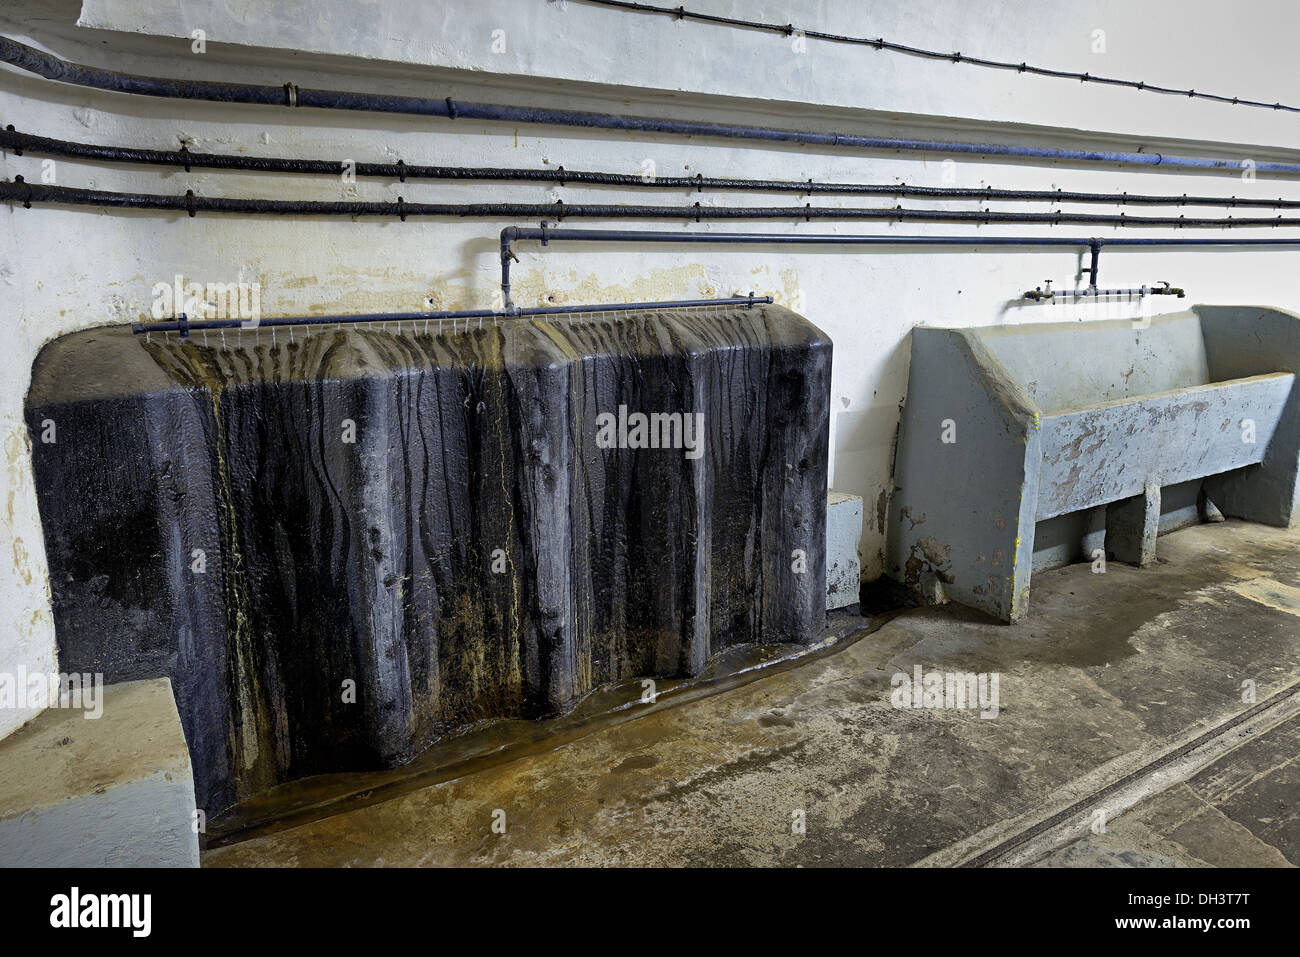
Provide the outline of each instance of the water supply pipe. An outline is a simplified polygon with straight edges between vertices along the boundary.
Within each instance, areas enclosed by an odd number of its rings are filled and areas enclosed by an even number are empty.
[[[194,217],[199,212],[278,215],[415,217],[522,219],[552,218],[673,220],[702,222],[706,220],[752,220],[920,222],[956,222],[983,225],[1012,223],[1048,225],[1079,224],[1137,228],[1271,228],[1300,226],[1300,217],[1243,217],[1131,216],[1124,214],[994,211],[891,207],[744,206],[592,204],[554,203],[412,203],[399,196],[396,201],[313,201],[199,196],[189,189],[183,194],[129,193],[30,183],[20,175],[9,182],[0,182],[0,201],[17,201],[28,209],[35,203],[176,211]]]
[[[501,287],[505,309],[511,310],[511,262],[519,262],[512,245],[520,241],[538,241],[545,247],[554,242],[599,243],[757,245],[940,247],[985,246],[996,247],[1069,247],[1090,250],[1090,265],[1083,270],[1090,275],[1090,287],[1095,287],[1102,247],[1293,247],[1300,246],[1300,238],[1196,238],[1005,236],[916,236],[758,233],[677,233],[661,231],[601,229],[556,229],[543,222],[540,228],[511,226],[502,230],[500,236]]]
[[[1154,286],[1144,286],[1133,288],[1099,289],[1093,286],[1070,290],[1053,290],[1050,285],[1050,280],[1045,280],[1045,287],[1039,287],[1022,293],[1021,298],[1031,301],[1051,301],[1059,297],[1092,298],[1112,296],[1129,296],[1166,295],[1185,298],[1185,289],[1173,287],[1166,281]]]
[[[194,152],[183,146],[176,151],[84,143],[34,135],[16,130],[11,124],[0,132],[0,149],[8,149],[21,156],[25,153],[113,163],[143,164],[186,169],[208,169],[337,176],[345,173],[405,182],[413,180],[546,183],[563,186],[576,185],[607,186],[640,190],[724,190],[812,195],[862,195],[938,199],[1096,204],[1123,206],[1204,206],[1238,208],[1300,208],[1300,198],[1114,193],[1060,190],[1031,190],[994,187],[962,187],[779,180],[704,176],[646,176],[642,174],[545,168],[458,167],[411,164],[400,160],[390,163],[355,162]]]
[[[877,151],[904,151],[1061,161],[1241,172],[1241,160],[1163,154],[1158,152],[1085,150],[841,134],[670,118],[639,116],[392,94],[311,89],[288,82],[277,86],[143,76],[72,63],[6,37],[0,37],[0,61],[49,79],[100,90],[175,99],[404,114],[507,123],[705,137]],[[1300,176],[1300,163],[1254,162],[1254,172]]]
[[[428,330],[429,322],[453,321],[466,320],[466,329],[470,320],[500,319],[550,315],[728,306],[743,306],[750,308],[757,304],[772,304],[771,296],[756,296],[752,294],[742,297],[546,307],[513,308],[507,311],[485,310],[465,310],[426,312],[403,312],[298,316],[255,319],[231,319],[191,320],[183,313],[174,320],[132,324],[132,333],[141,334],[178,332],[183,339],[195,331],[238,329],[252,331],[265,327],[394,323],[424,323],[424,331]]]

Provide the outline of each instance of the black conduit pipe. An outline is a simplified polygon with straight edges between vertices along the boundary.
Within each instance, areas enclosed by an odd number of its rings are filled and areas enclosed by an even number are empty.
[[[179,332],[183,338],[195,331],[235,329],[253,330],[265,327],[362,324],[394,322],[400,326],[403,322],[424,323],[423,331],[428,332],[428,323],[447,321],[516,318],[538,316],[644,310],[727,306],[743,306],[750,308],[757,304],[770,304],[774,300],[769,296],[757,297],[751,294],[744,297],[567,306],[516,308],[508,311],[472,310],[407,313],[384,313],[345,315],[320,315],[268,318],[256,320],[222,319],[189,321],[183,314],[177,320],[132,324],[132,332],[136,334]]]
[[[919,151],[935,153],[1213,170],[1240,172],[1242,161],[1138,152],[1081,150],[837,134],[712,122],[473,102],[412,96],[309,89],[289,82],[279,86],[188,80],[143,76],[74,64],[5,37],[0,37],[0,61],[49,79],[107,91],[177,99],[392,113],[511,123],[720,138],[852,149]],[[1254,162],[1254,172],[1300,175],[1300,163]]]
[[[1025,62],[1002,61],[964,54],[959,51],[949,52],[909,46],[877,37],[852,36],[799,28],[793,25],[748,20],[687,10],[684,6],[670,7],[626,0],[582,0],[588,3],[640,12],[668,15],[678,20],[690,20],[775,33],[788,37],[796,36],[833,42],[857,45],[952,63],[961,63],[1035,75],[1130,88],[1137,90],[1287,112],[1300,112],[1300,108],[1276,102],[1271,103],[1187,89],[1173,88],[1137,81],[1035,66]]]
[[[1119,205],[1200,206],[1258,208],[1300,208],[1300,199],[1131,194],[1051,190],[1024,190],[992,187],[970,188],[921,186],[904,184],[868,184],[695,176],[647,177],[641,174],[551,169],[452,167],[398,163],[354,162],[350,171],[358,177],[377,177],[401,181],[422,179],[452,181],[507,182],[537,182],[546,184],[613,186],[631,189],[725,190],[803,194],[893,196],[915,198],[1032,201]],[[190,169],[214,169],[286,173],[341,175],[349,170],[344,161],[278,158],[193,152],[184,147],[172,151],[80,143],[19,132],[11,126],[0,131],[0,149],[77,159],[165,166]]]
[[[514,226],[503,229],[500,234],[501,287],[505,309],[511,309],[511,262],[518,262],[512,247],[517,241],[540,241],[544,247],[553,242],[603,243],[713,244],[928,247],[988,246],[993,247],[1068,247],[1091,250],[1089,287],[1096,287],[1100,253],[1102,246],[1127,247],[1300,247],[1300,238],[1135,238],[1000,236],[919,236],[745,233],[677,233],[661,231],[600,229],[556,229],[544,224],[539,228]]]
[[[438,204],[406,202],[400,195],[397,201],[316,201],[201,197],[188,190],[185,194],[128,193],[28,183],[20,176],[13,181],[0,182],[0,201],[21,202],[26,208],[35,203],[179,211],[193,216],[200,212],[237,214],[383,216],[405,219],[412,216],[468,218],[521,219],[555,218],[675,220],[679,221],[730,220],[793,220],[961,222],[986,225],[997,223],[1056,225],[1069,223],[1121,227],[1214,228],[1300,226],[1300,217],[1236,217],[1132,216],[1120,214],[917,209],[900,207],[724,206],[661,206],[610,204],[567,204],[562,201],[548,204],[504,203]]]

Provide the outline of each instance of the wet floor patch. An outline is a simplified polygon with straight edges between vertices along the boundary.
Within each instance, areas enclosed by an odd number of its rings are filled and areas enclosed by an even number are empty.
[[[644,714],[569,742],[377,803],[206,852],[205,866],[276,865],[907,865],[992,825],[1040,807],[1048,796],[1117,759],[1160,749],[1192,728],[1224,721],[1244,710],[1242,682],[1252,681],[1259,701],[1300,679],[1300,652],[1293,613],[1245,598],[1231,587],[1245,582],[1294,584],[1300,574],[1300,532],[1233,521],[1177,531],[1159,539],[1160,564],[1144,570],[1111,563],[1103,576],[1082,564],[1034,576],[1034,605],[1026,621],[1008,627],[950,607],[907,611],[855,643],[726,691]],[[1001,705],[997,718],[983,719],[969,709],[893,708],[892,681],[919,663],[926,669],[1000,673]],[[1284,828],[1287,819],[1243,806],[1237,816],[1273,817]],[[492,827],[500,810],[505,828]]]
[[[243,802],[211,820],[201,842],[205,848],[214,848],[388,800],[410,791],[484,770],[491,766],[547,750],[658,709],[676,707],[698,698],[721,693],[763,676],[833,652],[875,631],[891,618],[889,614],[866,620],[850,608],[832,613],[820,639],[808,647],[774,644],[735,646],[714,657],[698,677],[690,679],[661,679],[652,683],[654,691],[648,695],[645,678],[610,683],[585,696],[572,710],[558,718],[528,721],[506,720],[487,721],[432,745],[408,763],[390,770],[313,776],[276,787]],[[613,771],[652,767],[659,759],[643,754],[632,765],[625,762]]]

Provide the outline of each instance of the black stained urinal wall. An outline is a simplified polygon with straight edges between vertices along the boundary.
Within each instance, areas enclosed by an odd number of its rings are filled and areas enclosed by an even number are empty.
[[[448,733],[485,719],[542,717],[564,711],[595,686],[622,678],[693,676],[725,647],[749,642],[811,642],[824,625],[824,534],[831,343],[813,324],[778,306],[502,321],[469,328],[389,331],[374,324],[322,328],[136,337],[123,327],[92,328],[51,341],[36,359],[27,409],[62,671],[102,671],[107,682],[170,675],[191,751],[199,805],[211,815],[278,783],[314,774],[396,766]],[[703,416],[695,448],[603,447],[621,405],[626,415]]]

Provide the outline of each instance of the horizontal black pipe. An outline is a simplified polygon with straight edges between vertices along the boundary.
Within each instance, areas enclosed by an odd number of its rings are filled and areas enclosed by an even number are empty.
[[[265,318],[256,320],[220,319],[190,321],[184,318],[153,323],[135,323],[131,328],[135,334],[176,331],[186,335],[194,331],[221,330],[238,328],[252,331],[258,328],[287,326],[374,323],[424,322],[468,319],[499,319],[551,315],[739,305],[749,307],[758,304],[770,304],[774,300],[769,296],[751,296],[741,297],[567,306],[518,308],[505,311],[485,310],[464,310],[408,313],[383,313],[344,315],[321,315]]]
[[[29,183],[16,176],[15,181],[0,183],[0,201],[106,207],[234,214],[375,216],[405,218],[413,216],[455,218],[527,219],[554,218],[676,220],[797,220],[961,222],[979,224],[1008,223],[1049,225],[1082,224],[1127,227],[1214,228],[1300,226],[1300,217],[1234,217],[1130,216],[1123,214],[920,209],[899,207],[721,206],[660,206],[609,204],[549,204],[499,203],[441,204],[374,201],[316,201],[199,197],[190,191],[183,195],[114,192]]]
[[[870,150],[895,150],[1030,159],[1200,169],[1240,172],[1241,160],[1169,155],[1158,153],[1080,150],[838,134],[700,121],[473,102],[399,95],[308,89],[290,83],[274,86],[150,77],[73,64],[6,37],[0,37],[0,60],[46,78],[102,90],[168,98],[365,111],[643,133],[715,137],[753,141]],[[1256,173],[1300,174],[1300,163],[1254,162]]]
[[[904,184],[873,184],[710,177],[648,177],[641,174],[575,170],[478,167],[456,167],[393,163],[346,162],[333,160],[277,158],[193,152],[183,147],[174,151],[80,143],[14,131],[12,126],[0,132],[0,148],[60,157],[194,169],[220,169],[309,174],[343,175],[346,171],[361,177],[379,177],[401,181],[421,179],[452,181],[507,182],[539,182],[548,184],[614,186],[631,189],[727,190],[802,194],[892,196],[918,198],[1029,201],[1122,205],[1199,206],[1258,208],[1300,208],[1300,199],[1114,193],[1053,190],[1025,190],[989,187],[971,188],[921,186]]]
[[[952,63],[960,63],[1043,76],[1129,88],[1137,90],[1287,112],[1300,112],[1300,107],[1290,106],[1277,102],[1272,103],[1186,89],[1166,87],[1145,82],[1035,66],[1024,62],[1001,61],[962,53],[933,50],[906,45],[884,39],[835,34],[829,32],[799,28],[793,25],[749,20],[687,10],[684,6],[664,6],[626,0],[583,0],[589,3],[639,12],[669,15],[676,19],[683,19],[775,33],[790,37],[798,35],[805,38],[857,45]]]
[[[752,232],[732,233],[703,232],[699,233],[680,233],[664,231],[511,226],[502,230],[501,238],[503,246],[517,240],[537,240],[545,245],[551,242],[594,242],[689,244],[753,244],[947,246],[1066,246],[1078,248],[1098,246],[1300,246],[1300,238],[1181,238],[1018,236],[898,236],[883,234],[797,234]]]
[[[539,241],[545,246],[553,242],[663,244],[712,244],[916,247],[1068,247],[1091,250],[1091,264],[1087,269],[1092,285],[1096,283],[1100,251],[1103,246],[1132,247],[1300,247],[1300,238],[1244,238],[1232,237],[1196,238],[1015,236],[913,236],[761,233],[680,233],[660,231],[604,229],[557,229],[544,224],[540,227],[505,227],[499,235],[502,295],[507,308],[511,307],[511,262],[517,260],[512,247],[517,241]]]

